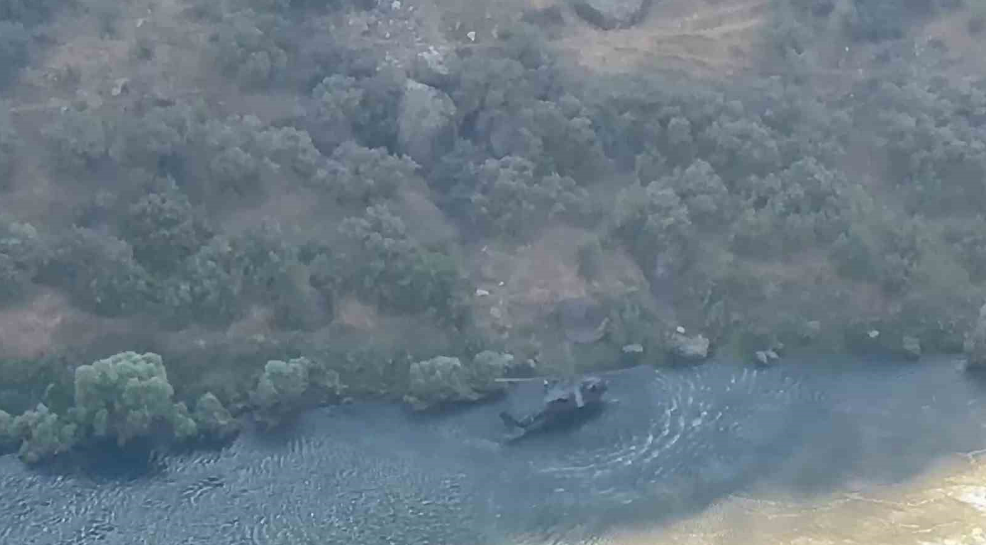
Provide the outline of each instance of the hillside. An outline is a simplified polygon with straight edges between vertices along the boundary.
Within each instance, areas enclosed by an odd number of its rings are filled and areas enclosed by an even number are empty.
[[[959,351],[980,306],[986,277],[986,186],[986,107],[975,5],[943,0],[910,3],[852,0],[668,0],[655,2],[624,28],[604,30],[586,21],[570,3],[524,0],[479,4],[462,0],[228,0],[2,1],[0,11],[3,110],[0,114],[0,269],[4,282],[0,324],[0,409],[17,415],[43,401],[64,412],[71,406],[73,373],[81,365],[127,350],[161,353],[178,398],[189,403],[210,391],[234,411],[250,409],[267,360],[306,357],[326,363],[354,395],[404,395],[413,363],[446,354],[468,361],[485,349],[511,354],[528,372],[551,373],[674,360],[677,327],[746,358],[782,345],[788,350],[886,352],[905,355]]]

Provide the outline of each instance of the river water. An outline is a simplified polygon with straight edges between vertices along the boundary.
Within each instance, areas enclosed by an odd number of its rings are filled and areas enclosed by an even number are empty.
[[[606,409],[580,427],[506,446],[500,442],[505,429],[496,414],[504,408],[523,412],[537,397],[538,384],[522,385],[504,400],[437,417],[411,416],[397,406],[361,403],[318,410],[305,415],[294,428],[276,436],[246,433],[226,449],[170,457],[148,474],[107,467],[84,474],[69,475],[30,470],[12,456],[0,458],[0,544],[322,545],[686,544],[853,543],[868,544],[986,543],[986,471],[976,452],[986,448],[986,383],[964,373],[960,359],[938,358],[915,363],[819,357],[760,370],[721,361],[686,369],[636,368],[613,374]]]

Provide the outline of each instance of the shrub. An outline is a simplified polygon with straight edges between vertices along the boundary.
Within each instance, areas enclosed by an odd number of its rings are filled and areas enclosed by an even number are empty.
[[[0,302],[7,302],[15,299],[25,294],[27,286],[34,280],[45,257],[45,244],[33,226],[29,224],[14,221],[0,215]]]
[[[699,159],[685,169],[676,169],[672,174],[661,179],[657,183],[661,186],[672,188],[688,209],[689,216],[697,226],[712,229],[721,230],[732,222],[735,206],[722,180],[709,163]]]
[[[328,368],[323,362],[301,357],[287,361],[273,360],[267,363],[254,391],[251,395],[252,401],[257,410],[257,419],[267,427],[275,427],[305,408],[335,399],[343,392],[338,373]]]
[[[243,281],[234,267],[235,257],[235,249],[228,238],[219,236],[214,238],[180,264],[176,273],[167,279],[162,287],[159,297],[168,316],[177,323],[211,323],[226,324],[238,315],[244,304],[241,298],[243,291]]]
[[[691,237],[693,227],[687,207],[673,190],[653,181],[645,187],[638,184],[634,184],[620,191],[617,197],[612,219],[612,234],[630,249],[631,253],[644,270],[650,270],[660,254],[669,251],[673,252],[684,248],[687,240]]]
[[[566,221],[577,224],[589,223],[595,220],[592,206],[586,191],[578,186],[573,179],[555,174],[541,176],[536,173],[535,165],[529,160],[514,156],[509,156],[499,160],[489,159],[477,168],[474,193],[470,199],[474,217],[485,230],[515,238],[523,238],[531,236],[552,221]]]
[[[112,129],[104,118],[97,113],[69,108],[59,114],[57,120],[42,131],[49,141],[56,163],[68,172],[90,170],[107,157],[111,140]]]
[[[345,283],[366,297],[388,308],[411,313],[430,311],[438,313],[440,318],[454,318],[460,284],[459,271],[451,257],[443,253],[426,249],[408,236],[404,223],[384,205],[376,205],[366,209],[364,216],[347,218],[340,226],[340,232],[350,242],[352,254],[346,257],[351,265],[345,273]]]
[[[152,353],[123,352],[91,364],[78,367],[75,373],[75,415],[78,422],[89,430],[94,437],[113,437],[121,446],[136,438],[150,435],[156,422],[166,423],[179,440],[197,436],[198,429],[184,405],[173,401],[174,390],[168,380],[166,369],[160,356]]]
[[[408,187],[417,177],[417,165],[408,157],[395,157],[382,148],[371,149],[363,147],[352,141],[347,141],[336,148],[329,164],[316,175],[315,183],[318,187],[328,191],[339,203],[346,205],[358,205],[364,207],[392,197],[400,187]]]
[[[211,231],[202,219],[197,216],[188,199],[171,181],[162,191],[146,194],[128,208],[121,227],[124,238],[132,245],[136,261],[153,273],[167,275],[173,273],[184,260],[199,250],[211,236]]]
[[[22,460],[31,464],[40,462],[68,451],[75,447],[81,439],[80,430],[74,422],[61,417],[48,409],[44,404],[38,404],[34,410],[30,410],[15,418],[8,425],[7,437],[20,442],[19,454]]]
[[[0,189],[5,189],[9,186],[8,179],[12,172],[20,142],[18,135],[11,121],[8,111],[8,105],[4,102],[0,100]]]
[[[278,76],[287,67],[288,57],[283,45],[275,39],[276,28],[280,21],[275,15],[259,15],[251,9],[228,14],[216,25],[216,29],[209,39],[215,49],[216,60],[223,73],[238,80],[241,85],[247,88],[266,86]]]
[[[132,248],[124,241],[109,235],[104,235],[90,229],[77,227],[58,237],[39,277],[40,282],[64,289],[81,307],[104,316],[126,315],[143,309],[148,299],[150,283],[149,275],[134,258]]]

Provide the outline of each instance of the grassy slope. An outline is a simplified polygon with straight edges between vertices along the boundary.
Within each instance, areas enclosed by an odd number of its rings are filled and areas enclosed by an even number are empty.
[[[291,109],[291,97],[249,95],[214,74],[203,54],[207,27],[186,17],[178,0],[135,0],[123,6],[108,35],[95,12],[63,12],[50,28],[55,44],[28,69],[10,94],[10,102],[21,136],[41,150],[40,129],[68,102],[82,100],[97,110],[118,111],[126,106],[128,94],[114,96],[111,89],[124,77],[131,89],[168,96],[201,96],[228,112],[251,113],[271,122]],[[668,0],[657,3],[648,18],[637,28],[603,33],[580,22],[568,11],[563,12],[568,22],[555,44],[577,65],[593,73],[666,70],[721,82],[763,68],[762,39],[772,21],[771,3],[763,0],[709,1]],[[473,284],[493,293],[490,298],[477,298],[473,306],[480,326],[515,350],[524,347],[549,359],[558,352],[557,332],[545,326],[550,304],[558,298],[600,290],[615,295],[647,289],[643,274],[631,260],[615,255],[600,285],[591,286],[577,276],[573,250],[583,233],[558,230],[545,233],[542,239],[524,248],[476,246],[461,249]],[[157,335],[139,320],[123,321],[96,317],[74,308],[58,294],[44,290],[18,308],[5,309],[0,318],[4,328],[3,357],[31,358],[56,349],[79,347],[96,354],[125,349],[134,338],[145,346],[176,351],[192,345],[223,347],[249,344],[246,340],[276,334],[263,308],[223,331],[182,331]],[[765,263],[743,261],[733,264],[764,280],[765,293],[751,299],[759,305],[744,309],[745,319],[767,321],[787,310],[812,318],[850,314],[884,316],[894,305],[870,285],[839,280],[816,255],[787,262]],[[430,44],[466,43],[469,29],[477,31],[476,48],[496,30],[497,21],[524,6],[524,2],[503,3],[481,12],[454,0],[416,3],[416,15],[404,14],[352,34],[352,39],[390,51],[397,64]],[[87,196],[49,178],[44,153],[26,155],[0,208],[19,219],[37,224],[54,225]],[[407,343],[427,335],[442,336],[412,319],[385,316],[367,304],[350,298],[338,307],[335,326],[343,325],[376,342]],[[243,208],[217,217],[224,229],[235,232],[270,216],[306,229],[323,229],[339,218],[325,218],[325,211],[312,209],[302,193],[283,193],[255,207]],[[818,87],[840,88],[870,61],[865,46],[844,54],[819,44]],[[964,19],[962,13],[915,29],[916,35],[945,39],[959,62],[958,76],[983,63],[973,42],[953,37]],[[428,206],[427,193],[407,194],[404,204],[426,219],[418,229],[425,231],[446,223],[438,210]],[[178,380],[200,380],[218,385],[227,374],[210,367],[211,379],[200,365],[174,373]],[[690,327],[703,327],[701,312],[686,307],[679,318]],[[861,153],[857,174],[879,175],[880,166]],[[802,303],[828,299],[833,307],[804,310]],[[154,44],[150,60],[138,55],[143,43]],[[714,258],[718,250],[712,242],[707,253]],[[534,7],[545,7],[545,0],[531,1]],[[30,335],[15,333],[29,324]],[[253,372],[263,363],[250,364]]]

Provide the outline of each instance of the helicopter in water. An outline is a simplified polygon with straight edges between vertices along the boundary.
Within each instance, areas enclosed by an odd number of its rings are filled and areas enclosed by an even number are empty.
[[[603,403],[603,396],[608,388],[608,382],[600,377],[591,375],[572,379],[546,379],[543,383],[543,400],[538,410],[519,418],[507,412],[501,412],[499,416],[508,427],[517,431],[514,435],[508,438],[508,442],[515,441],[532,433],[556,428],[561,425],[573,423],[597,411]]]

